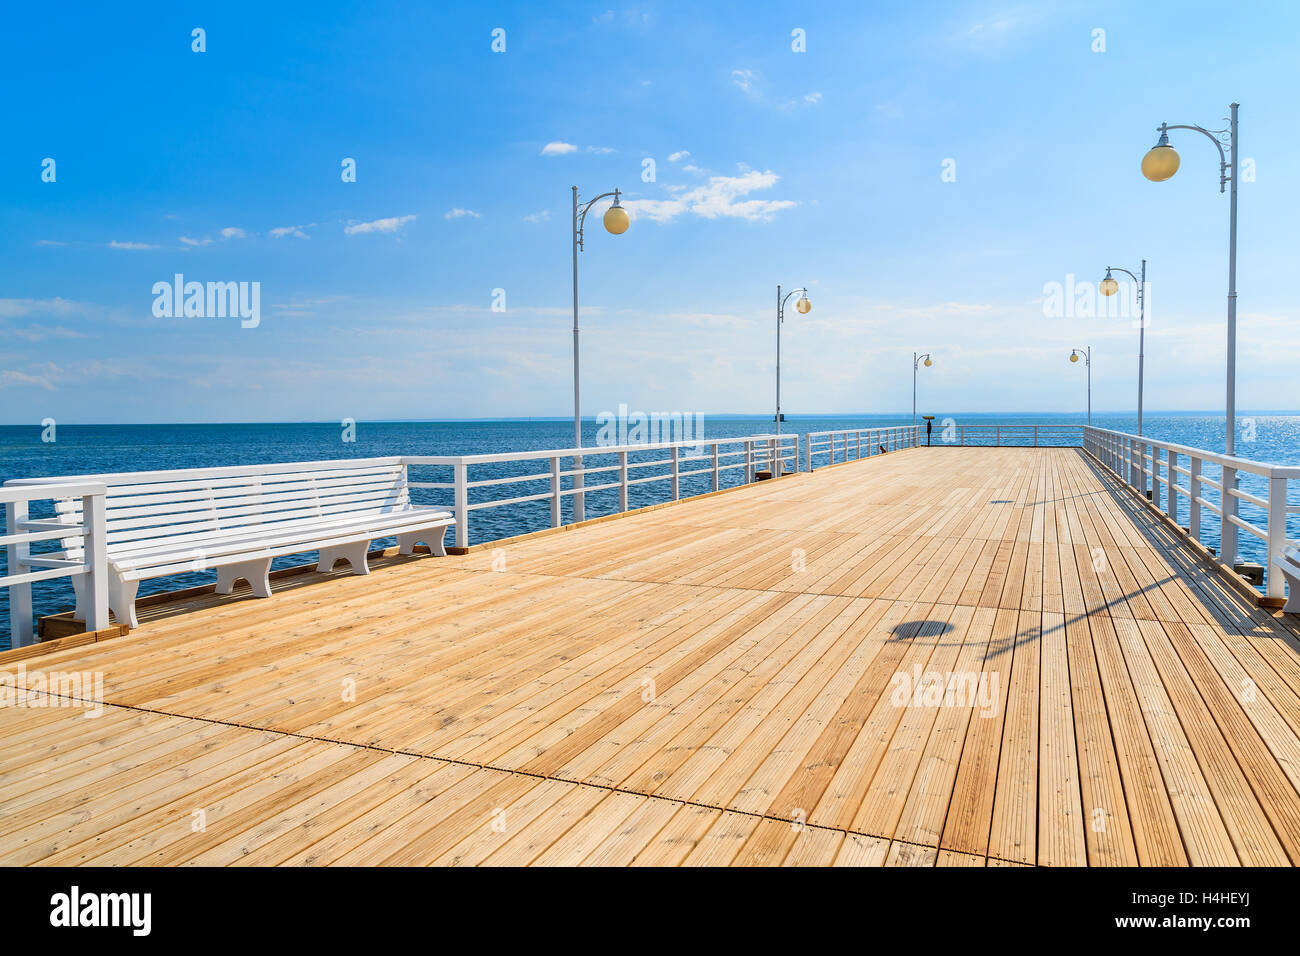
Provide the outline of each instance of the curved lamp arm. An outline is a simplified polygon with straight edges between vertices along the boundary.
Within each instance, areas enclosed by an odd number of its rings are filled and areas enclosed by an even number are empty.
[[[914,371],[918,370],[922,360],[933,358],[930,353],[926,353],[922,354],[914,353]]]
[[[1144,289],[1142,280],[1131,271],[1122,267],[1107,266],[1106,270],[1108,278],[1112,271],[1119,271],[1130,276],[1137,288],[1137,298],[1140,305],[1144,295]]]
[[[1220,190],[1222,194],[1225,190],[1225,185],[1229,180],[1228,169],[1229,165],[1220,136],[1229,135],[1230,130],[1210,131],[1198,125],[1171,125],[1162,123],[1159,129],[1161,137],[1157,145],[1168,145],[1167,129],[1185,129],[1197,131],[1211,140],[1219,151],[1221,163]]]
[[[604,198],[613,197],[617,206],[621,192],[617,187],[615,190],[601,194],[581,206],[575,222],[575,228],[579,250],[583,250],[584,227],[586,215],[594,204]]]
[[[780,307],[778,311],[780,320],[783,321],[784,312],[785,306],[789,299],[791,297],[797,294],[802,294],[806,296],[808,290],[804,287],[795,289],[786,294],[780,305]]]

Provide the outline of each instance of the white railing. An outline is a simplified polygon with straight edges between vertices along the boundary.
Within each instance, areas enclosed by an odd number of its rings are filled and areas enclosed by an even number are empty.
[[[916,446],[919,442],[919,426],[904,425],[845,430],[837,430],[806,433],[804,459],[810,472],[814,469],[816,456],[825,456],[828,460],[823,464],[828,465],[861,459],[882,453]]]
[[[7,573],[0,577],[0,586],[9,589],[11,647],[27,646],[34,640],[31,585],[35,582],[87,574],[86,601],[86,628],[92,631],[108,628],[108,611],[105,515],[105,484],[92,482],[67,482],[28,487],[7,487],[0,489],[0,501],[6,508],[5,534],[0,539],[7,549]],[[83,521],[79,524],[29,518],[29,504],[33,501],[81,497]],[[31,546],[34,542],[60,540],[63,548],[57,556],[32,553]]]
[[[1045,446],[1051,447],[1080,446],[1083,440],[1083,429],[1087,426],[1073,425],[1042,425],[1038,424],[1012,425],[952,425],[942,428],[936,426],[933,441],[935,445],[1032,447]]]
[[[694,476],[710,475],[709,491],[720,490],[722,473],[743,468],[743,482],[752,482],[759,471],[778,474],[799,471],[797,434],[789,434],[643,444],[456,456],[405,456],[402,460],[409,467],[430,466],[451,468],[451,482],[409,481],[410,488],[452,491],[456,549],[469,547],[470,516],[472,512],[537,501],[550,501],[550,527],[562,526],[564,498],[571,499],[573,520],[583,520],[584,500],[587,495],[617,489],[619,513],[629,510],[629,489],[646,483],[669,482],[668,495],[674,501],[681,497],[681,480]],[[533,461],[548,463],[547,471],[473,479],[471,468]],[[471,499],[472,491],[483,489],[545,483],[545,490],[520,494],[512,497]],[[652,452],[667,452],[667,456],[635,461],[632,456]],[[661,473],[639,474],[648,469],[667,469]],[[587,477],[600,476],[597,484],[587,484]],[[564,459],[572,460],[572,468],[564,468]]]
[[[1089,427],[1085,429],[1084,449],[1142,496],[1148,498],[1178,525],[1180,501],[1187,501],[1187,534],[1203,544],[1206,530],[1203,509],[1219,517],[1220,531],[1219,558],[1230,569],[1238,556],[1238,532],[1242,529],[1265,543],[1265,596],[1274,600],[1285,597],[1285,580],[1276,565],[1287,545],[1298,543],[1287,538],[1287,515],[1300,513],[1300,504],[1288,503],[1289,482],[1295,481],[1300,490],[1300,467],[1268,464],[1121,432]],[[1242,501],[1262,511],[1262,524],[1247,520],[1238,513]],[[1259,476],[1261,494],[1255,494],[1240,487],[1242,474]],[[1218,481],[1206,473],[1206,464],[1219,468]],[[1187,479],[1186,485],[1179,482],[1179,475]]]
[[[706,484],[708,490],[721,490],[723,473],[740,470],[744,484],[754,481],[762,473],[798,472],[798,436],[761,434],[734,438],[456,456],[394,456],[346,460],[349,466],[402,466],[407,488],[450,491],[451,503],[441,503],[455,515],[455,548],[469,547],[471,513],[548,499],[550,503],[550,525],[557,528],[564,521],[564,500],[570,501],[570,521],[583,520],[585,498],[617,488],[617,512],[629,511],[629,494],[634,487],[663,482],[670,500],[683,498],[683,485]],[[0,503],[7,504],[7,532],[0,540],[8,549],[8,573],[0,578],[0,586],[9,588],[11,645],[17,647],[33,641],[32,583],[88,573],[86,629],[99,630],[108,627],[106,505],[107,484],[125,480],[168,482],[204,477],[216,480],[253,475],[272,476],[318,466],[340,466],[338,460],[95,475],[91,478],[42,478],[10,479],[0,491]],[[63,520],[29,518],[28,502],[82,497],[83,525]],[[441,467],[450,471],[450,482],[411,480],[411,468]],[[33,554],[29,546],[35,541],[70,539],[58,556]],[[545,472],[511,474],[510,463],[543,462],[549,465]],[[524,494],[494,498],[499,491],[516,487]],[[546,491],[530,492],[535,483],[546,483]],[[502,538],[513,533],[503,525]],[[690,481],[697,476],[709,476],[709,480]]]

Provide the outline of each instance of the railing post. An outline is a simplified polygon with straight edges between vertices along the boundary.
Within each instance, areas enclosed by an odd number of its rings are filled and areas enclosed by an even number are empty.
[[[746,484],[753,482],[754,478],[753,445],[752,441],[748,440],[744,442],[745,458],[745,464],[744,475]]]
[[[1236,487],[1236,468],[1223,467],[1221,479],[1222,488],[1221,495],[1221,530],[1220,557],[1230,568],[1235,563],[1237,555],[1238,529],[1231,519],[1237,515],[1237,499],[1233,492]]]
[[[30,645],[34,639],[30,582],[9,586],[11,648]],[[7,549],[9,575],[25,574],[31,570],[27,561],[30,545],[26,542],[11,542]],[[6,533],[11,536],[19,533],[19,525],[28,518],[28,505],[26,500],[10,501],[6,507]]]
[[[1001,448],[1000,434],[1001,436],[1001,428],[999,424],[996,428],[996,434],[995,441],[997,446]]]
[[[585,486],[584,460],[582,455],[574,455],[573,464],[572,489],[580,489]],[[577,490],[572,497],[572,511],[574,523],[583,521],[585,517],[585,495],[581,490]]]
[[[1201,533],[1201,507],[1199,499],[1202,495],[1201,483],[1202,459],[1192,456],[1189,460],[1189,535],[1195,540],[1199,541]]]
[[[629,488],[628,479],[629,475],[628,466],[628,451],[621,451],[619,455],[619,512],[626,512],[628,508],[628,496]],[[674,471],[673,486],[674,498],[677,498],[676,457],[676,448],[674,448]]]
[[[719,444],[715,441],[712,445],[712,490],[716,492],[720,487]]]
[[[1268,546],[1266,561],[1266,597],[1280,599],[1285,598],[1285,581],[1275,562],[1281,560],[1287,541],[1286,529],[1287,509],[1287,478],[1269,476],[1267,539]]]
[[[861,432],[859,429],[856,433],[856,459],[859,460],[862,458],[862,447]]]
[[[769,455],[768,462],[768,470],[770,475],[774,478],[780,476],[780,467],[776,459],[775,452],[775,439],[768,439],[768,451]]]
[[[453,467],[454,473],[454,514],[456,526],[455,533],[456,548],[468,548],[468,483],[467,472],[468,466],[464,461],[456,463]]]
[[[1166,493],[1166,514],[1177,523],[1178,507],[1178,501],[1176,491],[1176,469],[1178,457],[1177,453],[1172,449],[1166,449],[1166,476],[1167,480]]]
[[[1034,427],[1034,447],[1038,447],[1038,438],[1039,428],[1036,424]]]
[[[680,450],[679,446],[674,445],[671,449],[671,491],[673,500],[678,500],[680,496],[679,471],[680,471],[679,458],[679,454]]]
[[[558,527],[562,524],[561,467],[561,460],[559,456],[551,456],[550,461],[550,519],[551,527]]]
[[[106,545],[106,500],[104,494],[93,494],[82,497],[82,513],[85,524],[83,553],[90,573],[84,590],[86,596],[85,617],[86,631],[101,631],[109,626],[109,614]]]

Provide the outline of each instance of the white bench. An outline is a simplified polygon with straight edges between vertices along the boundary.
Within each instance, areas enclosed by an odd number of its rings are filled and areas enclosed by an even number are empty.
[[[1300,614],[1300,548],[1293,546],[1285,548],[1281,557],[1275,562],[1275,566],[1282,571],[1289,587],[1289,596],[1283,609],[1285,612]]]
[[[216,593],[229,594],[238,579],[246,580],[257,597],[270,597],[269,572],[273,558],[309,551],[319,551],[317,571],[329,572],[338,560],[346,560],[355,574],[368,574],[367,553],[374,538],[395,537],[404,556],[423,541],[435,555],[446,556],[443,541],[446,528],[455,523],[452,514],[444,509],[411,504],[406,468],[399,459],[352,460],[100,475],[92,479],[107,485],[106,512],[109,605],[118,623],[137,628],[135,600],[140,580],[194,571],[217,570]],[[56,500],[57,520],[81,524],[81,499]],[[83,620],[84,577],[73,578],[77,597],[77,616]],[[68,558],[81,558],[80,538],[63,541]],[[33,485],[44,480],[14,482]]]

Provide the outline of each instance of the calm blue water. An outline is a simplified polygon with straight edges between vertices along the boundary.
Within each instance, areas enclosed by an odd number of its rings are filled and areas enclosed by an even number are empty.
[[[44,443],[38,426],[0,426],[0,482],[14,478],[377,456],[474,454],[571,447],[572,421],[514,421],[359,423],[354,442],[344,442],[339,424],[261,424],[59,426],[55,443]],[[1300,465],[1300,414],[1265,413],[1239,416],[1237,455],[1268,462]],[[1144,428],[1151,437],[1212,450],[1224,450],[1224,417],[1193,413],[1147,414]],[[550,506],[545,500],[472,513],[470,543],[488,541],[548,526]],[[1011,415],[937,414],[933,442],[941,444],[945,417],[962,426],[1034,424],[1079,427],[1084,416],[1041,414]],[[788,416],[783,429],[786,433],[866,428],[907,423],[896,416]],[[710,439],[770,432],[771,419],[755,417],[705,418],[704,433]],[[35,614],[52,614],[72,606],[72,589],[66,579],[34,585]],[[471,480],[546,472],[544,461],[472,468]],[[194,573],[142,582],[141,595],[213,581],[213,573]],[[475,490],[471,500],[508,498],[547,490],[546,481],[528,485],[507,485]],[[628,502],[633,508],[667,499],[667,481],[632,486]],[[616,490],[587,493],[587,517],[617,511]],[[1136,430],[1135,416],[1094,414],[1094,425],[1130,432]],[[704,475],[682,478],[682,496],[709,490],[711,478]],[[0,648],[8,647],[8,592],[0,588]],[[450,481],[449,470],[429,467],[412,472],[412,480]],[[1242,555],[1263,562],[1262,543],[1242,532]],[[1046,429],[1040,438],[1042,444],[1078,444],[1078,431],[1049,435]],[[419,502],[450,504],[450,491],[423,490],[415,493]],[[1217,521],[1207,512],[1205,543],[1217,547]],[[741,483],[743,473],[738,469],[722,473],[723,488]],[[595,421],[584,424],[584,444],[595,445],[598,431]],[[970,430],[966,443],[993,443],[993,435]],[[1258,509],[1243,502],[1241,515],[1252,522],[1261,519]],[[305,563],[306,555],[277,559],[276,568]],[[1245,475],[1242,487],[1260,493],[1259,479]],[[1289,537],[1300,537],[1300,515],[1293,515]],[[612,475],[588,477],[588,486],[614,480]],[[667,472],[661,468],[635,471],[634,478]],[[632,456],[632,461],[663,457],[660,452]],[[1300,487],[1292,488],[1292,500],[1300,504]],[[0,548],[0,575],[5,571],[4,548]],[[569,521],[571,506],[566,500],[564,520]],[[684,464],[683,472],[707,463]]]

